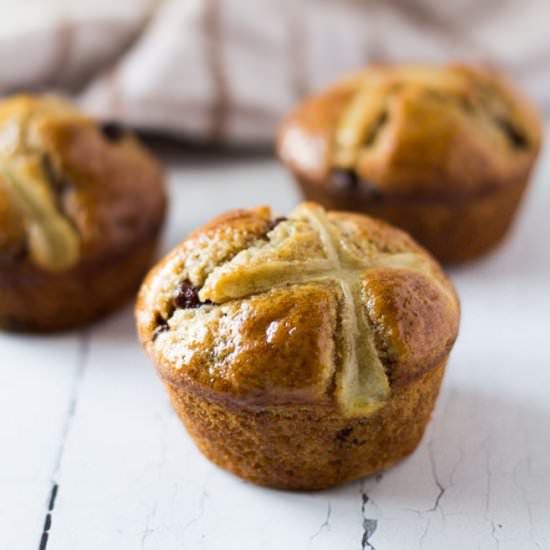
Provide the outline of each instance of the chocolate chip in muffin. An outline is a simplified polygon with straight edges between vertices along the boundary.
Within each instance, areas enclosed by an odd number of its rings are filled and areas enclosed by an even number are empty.
[[[270,221],[268,228],[268,232],[273,230],[276,226],[283,222],[287,220],[289,218],[283,217],[278,217]]]
[[[496,124],[503,132],[512,146],[517,149],[524,149],[529,147],[529,142],[527,138],[524,133],[519,130],[510,120],[503,117],[495,117],[494,119]]]
[[[368,181],[360,181],[355,171],[350,169],[336,168],[331,172],[329,181],[333,189],[338,192],[353,192],[360,193],[365,197],[372,200],[377,200],[381,199],[383,195],[376,185]]]
[[[339,168],[335,168],[331,171],[329,180],[332,187],[338,191],[352,191],[357,189],[359,182],[356,172],[351,169]]]
[[[353,432],[353,428],[351,427],[347,427],[338,431],[336,435],[336,439],[340,442],[345,442]]]
[[[159,316],[157,318],[157,325],[153,332],[152,336],[152,340],[155,341],[159,335],[163,332],[167,331],[169,328],[168,324],[165,319]]]
[[[78,229],[72,218],[68,215],[65,206],[66,195],[74,188],[71,184],[61,172],[56,167],[50,155],[44,153],[41,158],[41,164],[44,177],[54,196],[56,206],[59,212],[65,215],[66,218],[73,228]]]
[[[113,142],[117,142],[124,138],[128,133],[126,129],[122,125],[118,123],[113,121],[103,123],[100,127],[101,131],[107,140]]]
[[[210,303],[209,301],[201,302],[199,295],[200,289],[192,284],[188,281],[183,281],[180,285],[175,294],[173,300],[174,307],[181,309],[191,309],[200,307],[202,305]]]
[[[383,110],[372,126],[365,141],[365,146],[372,146],[375,142],[385,124],[387,123],[389,118],[386,110]]]
[[[70,188],[70,184],[56,168],[51,157],[47,154],[42,154],[41,161],[42,170],[48,184],[54,193],[56,197],[59,206],[66,191]]]
[[[29,253],[28,247],[25,242],[19,242],[14,245],[0,250],[0,267],[5,266],[12,266],[22,262],[28,257]]]
[[[503,133],[512,147],[516,149],[524,149],[529,148],[530,144],[529,140],[522,129],[517,126],[507,115],[511,114],[510,106],[500,98],[498,93],[494,88],[485,90],[481,97],[481,103],[485,110],[486,114],[492,121]]]
[[[360,189],[364,196],[370,200],[379,200],[383,198],[383,194],[376,185],[368,181],[360,181]]]

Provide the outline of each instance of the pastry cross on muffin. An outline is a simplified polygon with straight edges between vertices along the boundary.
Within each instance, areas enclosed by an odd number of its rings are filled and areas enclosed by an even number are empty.
[[[445,71],[421,66],[410,66],[378,71],[373,69],[357,81],[357,89],[342,112],[335,128],[332,164],[336,170],[340,168],[363,172],[376,162],[373,157],[380,154],[380,147],[384,146],[383,134],[392,121],[389,117],[416,116],[417,123],[427,126],[416,131],[425,133],[430,125],[435,138],[449,139],[448,130],[440,127],[449,125],[449,116],[465,117],[461,124],[469,124],[472,130],[501,150],[526,150],[532,146],[534,140],[528,119],[512,108],[510,100],[498,93],[498,88],[469,78],[467,72],[449,70]],[[433,143],[434,152],[417,150],[418,163],[438,169],[437,149],[445,143]],[[402,100],[409,113],[401,114],[395,104]],[[416,139],[413,133],[415,129],[411,128],[410,143]],[[464,193],[468,188],[454,191]],[[430,192],[438,192],[432,188]]]
[[[50,331],[71,328],[96,319],[118,307],[134,294],[153,255],[164,218],[166,201],[162,169],[154,157],[129,133],[109,123],[103,126],[62,98],[48,95],[17,95],[0,101],[0,328],[31,331]]]
[[[383,366],[376,352],[373,332],[367,320],[361,295],[361,281],[367,270],[386,267],[429,273],[432,265],[425,256],[406,251],[396,254],[360,255],[335,233],[331,223],[323,209],[313,204],[304,204],[297,209],[291,217],[305,220],[316,235],[312,238],[322,245],[323,253],[309,258],[306,250],[303,258],[285,259],[284,252],[280,258],[280,247],[288,246],[283,237],[277,245],[254,258],[254,253],[237,257],[220,268],[208,278],[197,296],[203,301],[222,303],[230,300],[247,298],[254,294],[261,294],[277,288],[313,283],[333,283],[340,289],[341,301],[342,368],[340,373],[342,390],[338,396],[343,407],[349,414],[360,414],[375,410],[389,395],[389,383]],[[283,236],[289,233],[284,223],[291,225],[294,221],[280,222],[278,232]],[[444,294],[449,292],[443,285],[439,285]]]
[[[453,288],[437,264],[403,232],[367,217],[345,212],[326,212],[315,203],[304,203],[286,218],[273,220],[269,208],[233,211],[194,231],[150,272],[143,285],[135,308],[140,339],[158,368],[175,408],[202,451],[217,464],[255,482],[278,487],[310,489],[326,487],[384,468],[411,452],[418,443],[430,415],[458,326],[459,306]]]
[[[85,122],[85,117],[69,104],[55,98],[50,98],[35,103],[10,122],[6,123],[0,148],[0,174],[3,184],[3,189],[16,214],[22,227],[28,247],[28,253],[35,264],[48,271],[62,271],[68,269],[77,263],[80,255],[80,237],[76,228],[63,210],[61,198],[68,184],[56,166],[49,151],[40,149],[37,143],[36,125],[49,118],[66,119],[70,117],[77,121]]]
[[[319,94],[305,99],[282,123],[278,139],[278,151],[281,158],[292,172],[306,197],[330,208],[363,212],[391,223],[406,230],[440,260],[447,263],[465,261],[478,257],[492,248],[503,238],[510,225],[527,184],[540,148],[542,135],[540,117],[527,99],[500,75],[489,69],[456,64],[445,66],[413,65],[388,65],[372,66],[343,79]]]

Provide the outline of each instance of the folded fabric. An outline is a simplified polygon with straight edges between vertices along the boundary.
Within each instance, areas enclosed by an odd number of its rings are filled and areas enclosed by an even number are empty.
[[[103,118],[114,119],[142,130],[177,135],[198,140],[253,145],[272,142],[279,118],[300,98],[319,89],[345,73],[371,62],[443,61],[456,59],[488,63],[500,67],[528,91],[543,107],[550,107],[550,36],[546,29],[550,14],[550,4],[544,0],[455,0],[443,2],[436,0],[83,0],[20,0],[5,7],[0,24],[0,92],[53,89],[72,95],[83,107]]]

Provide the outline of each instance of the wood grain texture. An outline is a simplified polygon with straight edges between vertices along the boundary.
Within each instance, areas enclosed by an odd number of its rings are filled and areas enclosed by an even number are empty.
[[[550,361],[547,353],[550,265],[545,238],[550,233],[548,176],[550,163],[546,155],[512,236],[500,250],[480,262],[451,273],[463,301],[462,331],[453,353],[434,418],[418,450],[407,460],[384,474],[323,493],[289,493],[258,488],[226,474],[201,457],[170,408],[160,383],[136,341],[131,313],[128,309],[91,328],[87,337],[77,333],[45,338],[0,335],[0,521],[2,550],[39,549],[53,482],[59,485],[50,519],[46,550],[146,549],[287,550],[350,548],[354,549],[401,550],[411,548],[435,549],[532,550],[550,547],[550,406],[546,392],[550,381]],[[270,161],[225,162],[208,159],[175,163],[171,173],[173,206],[164,249],[168,249],[194,227],[226,209],[272,203],[275,213],[289,210],[298,200],[282,169]]]

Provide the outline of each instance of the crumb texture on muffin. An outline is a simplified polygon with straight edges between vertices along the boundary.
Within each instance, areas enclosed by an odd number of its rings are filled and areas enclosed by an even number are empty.
[[[279,151],[282,158],[299,177],[325,185],[354,187],[365,191],[370,186],[383,193],[432,197],[475,194],[526,177],[540,146],[541,130],[537,115],[531,104],[505,80],[490,70],[456,64],[445,67],[425,66],[372,66],[342,81],[325,92],[302,103],[283,124],[279,137]]]
[[[370,414],[386,403],[393,388],[420,378],[445,359],[457,334],[459,305],[452,286],[435,262],[403,232],[364,216],[338,212],[328,213],[314,203],[303,203],[287,218],[273,222],[269,208],[232,212],[195,231],[151,272],[142,287],[136,310],[140,337],[168,384],[190,388],[220,402],[250,406],[276,406],[292,404],[334,404],[349,417]]]

